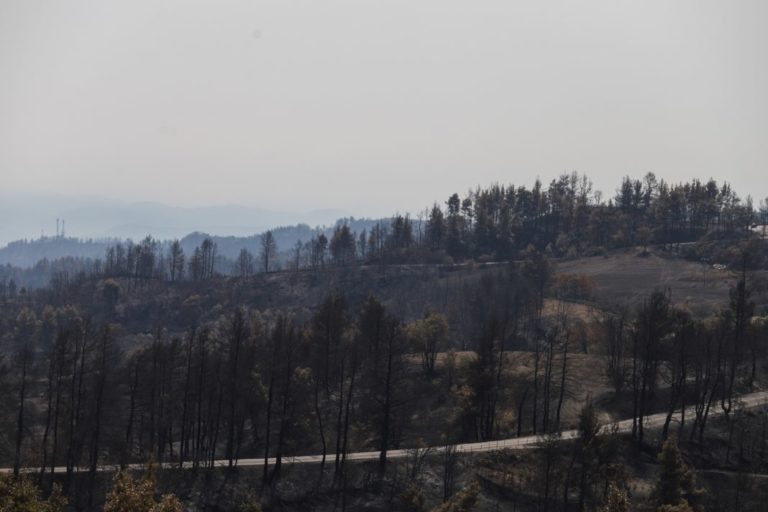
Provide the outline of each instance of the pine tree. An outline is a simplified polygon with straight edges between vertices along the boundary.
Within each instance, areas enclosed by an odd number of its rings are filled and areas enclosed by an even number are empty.
[[[692,510],[700,510],[699,506],[703,494],[703,490],[696,488],[694,472],[685,463],[679,450],[676,436],[672,436],[665,441],[658,459],[661,466],[659,477],[652,495],[659,507],[657,510],[666,512]]]

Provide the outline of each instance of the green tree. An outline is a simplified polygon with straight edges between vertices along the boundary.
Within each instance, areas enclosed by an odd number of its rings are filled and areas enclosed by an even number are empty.
[[[15,479],[11,474],[0,476],[0,512],[62,512],[67,504],[67,499],[61,494],[61,487],[55,483],[51,493],[46,500],[41,497],[41,490],[26,478]]]
[[[661,466],[659,476],[653,492],[654,499],[659,508],[657,510],[666,512],[692,510],[692,511],[701,510],[700,506],[703,490],[696,487],[694,473],[685,463],[680,452],[676,436],[672,436],[664,442],[659,458]]]
[[[435,203],[430,211],[426,226],[426,241],[431,250],[438,250],[442,248],[445,235],[445,223],[443,213],[439,206]]]
[[[156,482],[151,467],[148,472],[136,482],[129,473],[122,471],[116,474],[113,486],[108,495],[104,507],[104,512],[182,512],[183,508],[182,504],[178,498],[172,494],[163,495],[158,502],[155,498],[156,490]]]
[[[421,353],[422,365],[426,373],[431,376],[434,372],[437,355],[440,349],[445,343],[448,337],[449,329],[448,323],[443,315],[432,313],[419,320],[415,321],[408,326],[407,331],[416,349]]]

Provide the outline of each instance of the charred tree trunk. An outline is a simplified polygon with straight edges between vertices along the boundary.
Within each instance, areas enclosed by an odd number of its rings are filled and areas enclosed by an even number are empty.
[[[21,349],[21,362],[19,392],[19,403],[17,417],[17,422],[13,470],[15,479],[18,479],[20,475],[21,461],[21,449],[23,440],[24,428],[24,416],[27,386],[27,375],[31,357],[31,353],[26,346]],[[29,340],[25,340],[24,343],[29,343]]]
[[[568,353],[569,337],[569,333],[566,332],[563,346],[562,355],[563,359],[562,363],[559,394],[558,402],[556,412],[555,431],[560,432],[560,427],[561,411],[564,399],[566,381]]]

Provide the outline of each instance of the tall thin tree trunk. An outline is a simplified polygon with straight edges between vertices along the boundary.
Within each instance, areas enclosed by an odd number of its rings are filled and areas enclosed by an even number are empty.
[[[563,357],[561,374],[559,396],[556,412],[555,431],[560,432],[560,427],[561,411],[564,398],[564,393],[566,381],[567,369],[568,349],[569,335],[566,331],[563,349]]]
[[[357,365],[353,360],[352,365],[350,383],[347,396],[345,409],[344,430],[343,436],[342,455],[340,466],[340,470],[343,478],[345,475],[345,471],[344,466],[346,459],[350,418],[351,404],[353,396]]]
[[[379,472],[383,474],[386,470],[387,454],[389,445],[390,429],[391,399],[391,383],[393,360],[393,340],[391,339],[395,334],[391,333],[388,347],[387,368],[385,379],[385,397],[383,410],[384,416],[381,429],[381,441],[379,463]]]
[[[189,439],[189,420],[188,416],[189,404],[189,393],[191,382],[193,345],[196,331],[192,329],[189,334],[187,352],[187,359],[183,400],[183,404],[181,426],[181,434],[179,456],[179,467],[183,467],[184,461],[187,454]]]
[[[322,457],[320,467],[320,475],[322,476],[326,462],[327,448],[327,444],[324,430],[322,414],[319,404],[319,391],[320,379],[315,376],[314,397],[314,408],[318,424],[318,429],[322,446]]]
[[[538,379],[540,360],[540,349],[539,345],[538,334],[536,334],[534,361],[533,397],[532,412],[532,431],[533,435],[537,435],[537,419],[538,397]]]
[[[22,364],[20,380],[19,399],[19,405],[17,419],[16,439],[13,470],[15,479],[19,479],[21,464],[21,449],[23,440],[24,426],[24,408],[26,397],[27,376],[28,362],[28,351],[26,347],[22,347]]]
[[[339,391],[340,394],[338,406],[336,428],[336,448],[334,465],[335,473],[337,476],[340,470],[341,454],[342,431],[343,427],[344,394],[344,365],[346,359],[342,358],[341,365],[341,371],[339,379],[340,384]]]
[[[527,385],[524,390],[522,396],[519,400],[517,410],[517,437],[521,437],[522,433],[523,417],[524,407],[530,386]]]
[[[90,508],[93,504],[93,495],[96,472],[97,471],[100,435],[102,424],[103,399],[107,373],[106,367],[107,359],[107,351],[110,333],[106,329],[102,336],[102,341],[100,363],[100,373],[95,392],[95,396],[94,431],[92,435],[91,458],[90,462],[89,483],[89,495],[88,502]]]
[[[267,404],[266,425],[264,455],[263,483],[268,483],[268,464],[270,444],[271,422],[273,398],[274,394],[274,375],[273,377],[274,367],[270,371],[270,380],[268,390]]]
[[[58,446],[58,437],[59,417],[61,394],[62,382],[63,364],[64,362],[62,357],[58,364],[56,390],[55,409],[53,421],[53,438],[50,465],[50,470],[51,480],[53,480]]]
[[[39,479],[39,484],[42,485],[42,480],[47,467],[48,445],[48,440],[50,431],[53,412],[53,395],[54,377],[56,369],[56,356],[52,353],[50,357],[49,368],[46,393],[47,397],[46,406],[46,416],[45,427],[42,442],[42,458]]]
[[[139,365],[137,360],[134,365],[132,384],[130,390],[130,394],[129,415],[127,423],[125,439],[125,452],[120,466],[124,468],[132,450],[133,442],[133,428],[136,405],[136,397],[138,386]]]

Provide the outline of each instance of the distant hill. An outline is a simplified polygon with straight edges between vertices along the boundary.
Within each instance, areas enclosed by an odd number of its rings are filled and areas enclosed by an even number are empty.
[[[273,228],[272,232],[280,252],[287,251],[293,248],[297,241],[305,243],[320,231],[330,238],[337,224],[344,223],[348,225],[353,232],[360,232],[364,230],[370,230],[379,220],[346,218],[347,219],[338,219],[333,225],[313,228],[306,224]],[[211,238],[217,245],[217,253],[222,256],[233,259],[237,257],[241,249],[245,248],[257,256],[260,250],[261,233],[244,237],[211,235],[206,233],[196,232],[183,237],[180,241],[184,250],[188,254],[201,244],[206,237]],[[2,250],[0,250],[0,263],[2,260]]]
[[[69,257],[94,259],[103,257],[108,247],[126,240],[125,238],[80,239],[72,237],[53,236],[29,240],[17,240],[0,249],[0,265],[9,265],[22,268],[30,268],[43,259],[52,260]],[[272,228],[279,252],[290,250],[299,240],[303,243],[309,240],[319,231],[330,237],[337,223],[346,223],[356,232],[371,228],[378,220],[348,218],[340,219],[328,226],[313,228],[306,224]],[[217,254],[232,259],[236,258],[241,249],[245,248],[257,255],[260,249],[261,233],[245,236],[223,236],[196,231],[179,238],[186,253],[190,254],[207,237],[212,239],[217,245]],[[166,241],[170,238],[158,237],[153,232],[153,237]],[[137,237],[133,241],[137,241],[141,238]]]
[[[44,234],[56,239],[56,219],[62,219],[66,235],[80,239],[140,239],[150,234],[158,240],[180,238],[190,233],[201,232],[239,237],[250,236],[278,226],[295,226],[301,224],[312,226],[333,225],[337,219],[347,216],[346,212],[337,209],[317,210],[300,213],[278,212],[246,206],[226,205],[191,208],[185,208],[150,202],[130,203],[95,198],[61,197],[3,197],[0,201],[0,245],[17,240],[35,238]]]
[[[59,237],[43,237],[35,240],[20,240],[9,243],[7,246],[0,248],[0,265],[7,264],[18,267],[27,268],[44,259],[53,260],[67,257],[84,258],[102,258],[108,246],[120,241],[116,239],[89,240],[80,240],[75,238]]]

